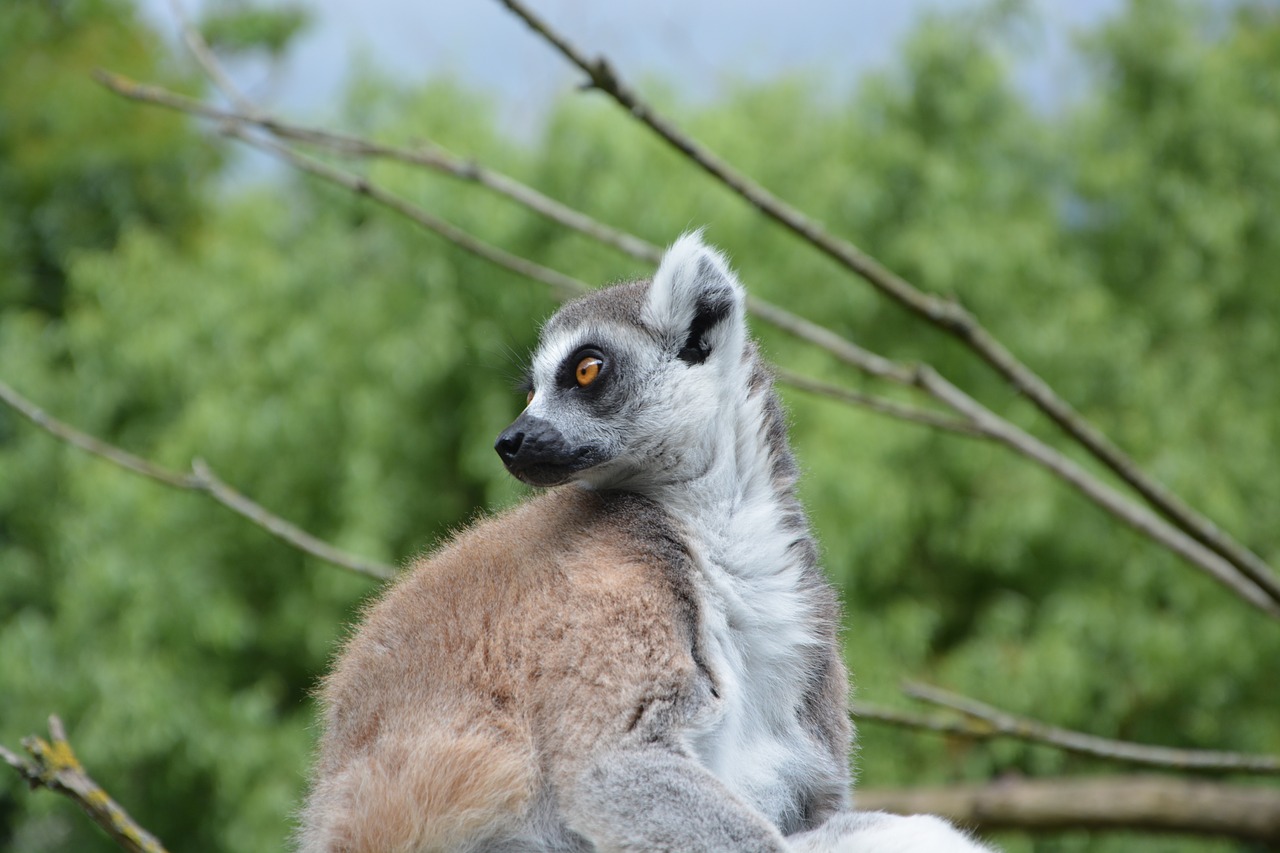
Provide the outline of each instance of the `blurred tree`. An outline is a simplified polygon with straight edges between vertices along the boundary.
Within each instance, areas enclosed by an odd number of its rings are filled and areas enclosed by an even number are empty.
[[[69,0],[60,3],[18,0],[0,4],[0,195],[0,309],[24,305],[55,316],[63,311],[68,266],[76,251],[111,248],[125,226],[137,222],[176,238],[189,235],[201,212],[206,181],[220,159],[215,149],[203,144],[184,121],[158,112],[134,109],[104,96],[89,75],[95,67],[108,67],[146,79],[175,82],[165,47],[139,20],[129,0]]]
[[[274,5],[270,7],[255,6],[240,0],[224,0],[204,9],[197,26],[209,45],[223,54],[240,54],[264,51],[270,60],[280,60],[294,38],[308,26],[312,16],[307,8],[298,4]]]
[[[835,104],[801,80],[743,89],[721,103],[681,110],[697,136],[927,288],[956,296],[1142,462],[1273,562],[1280,560],[1280,485],[1269,464],[1280,429],[1278,248],[1280,15],[1261,4],[1227,12],[1172,0],[1136,0],[1083,45],[1094,86],[1076,103],[1045,115],[1017,92],[1002,28],[981,17],[927,21],[904,47],[902,63]],[[69,226],[56,245],[26,239],[34,215],[8,217],[0,254],[46,245],[67,290],[7,275],[0,312],[0,375],[73,423],[179,469],[197,454],[262,504],[341,546],[390,561],[427,547],[481,506],[498,507],[519,495],[488,447],[520,403],[506,388],[550,298],[339,192],[303,181],[215,197],[203,179],[212,162],[181,123],[96,93],[67,101],[57,137],[0,121],[2,150],[67,152],[43,187],[84,188],[75,170],[126,143],[81,121],[137,122],[124,171],[96,210],[129,212]],[[808,502],[848,608],[847,654],[864,698],[892,702],[902,676],[920,676],[1064,726],[1155,743],[1280,753],[1279,629],[1038,471],[994,447],[789,395]],[[306,766],[312,710],[305,696],[371,583],[317,564],[195,495],[176,495],[87,458],[0,416],[0,742],[11,744],[58,710],[87,764],[142,823],[178,849],[237,850],[282,847]],[[447,85],[396,86],[371,78],[356,82],[353,113],[364,132],[391,139],[429,134],[603,219],[663,243],[692,223],[708,223],[752,290],[896,357],[926,359],[1022,424],[1053,434],[954,342],[921,328],[779,232],[596,99],[561,104],[535,146],[504,140],[475,95]],[[373,178],[512,251],[598,282],[647,271],[469,188],[382,163]],[[1104,770],[1094,762],[1016,743],[976,746],[864,725],[862,785]],[[0,846],[27,851],[108,849],[98,832],[54,798],[28,797],[0,776]],[[1073,834],[1002,840],[1011,851],[1232,850],[1230,843]],[[106,36],[70,38],[59,64],[76,87],[92,63],[145,75],[167,67],[159,42],[138,27],[151,67],[83,57]],[[770,355],[787,366],[858,384],[813,350],[760,328]],[[0,180],[36,188],[40,169],[4,157]],[[56,32],[56,16],[9,3],[0,15]],[[0,104],[34,102],[22,75],[0,76]],[[0,64],[18,53],[53,60],[0,26]],[[122,3],[62,4],[90,24]]]

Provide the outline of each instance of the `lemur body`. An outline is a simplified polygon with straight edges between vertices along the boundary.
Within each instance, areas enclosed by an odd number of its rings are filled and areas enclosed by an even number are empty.
[[[533,362],[530,406],[498,440],[497,449],[512,473],[535,486],[556,486],[502,516],[480,523],[416,566],[373,607],[324,685],[325,732],[301,833],[305,853],[647,850],[696,851],[976,851],[982,849],[938,820],[849,812],[847,684],[836,635],[839,604],[822,575],[805,514],[794,493],[797,471],[770,375],[746,334],[742,290],[720,256],[688,235],[671,248],[652,281],[615,286],[568,304],[546,324]]]

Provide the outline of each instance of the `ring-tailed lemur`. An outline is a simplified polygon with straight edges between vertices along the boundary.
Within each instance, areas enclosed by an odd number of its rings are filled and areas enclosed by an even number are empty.
[[[528,484],[551,488],[503,515],[479,523],[418,564],[371,607],[323,686],[324,736],[299,835],[305,853],[416,853],[428,851],[898,851],[970,853],[984,849],[939,819],[849,811],[847,680],[837,642],[838,600],[821,573],[807,519],[795,493],[797,470],[770,374],[746,332],[743,291],[722,258],[695,234],[673,244],[653,279],[600,290],[566,305],[545,324],[532,365],[527,409],[497,440],[496,449],[511,473]]]

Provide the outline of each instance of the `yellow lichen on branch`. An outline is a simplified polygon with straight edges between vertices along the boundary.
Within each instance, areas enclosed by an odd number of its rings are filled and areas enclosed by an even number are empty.
[[[144,829],[87,774],[71,747],[59,717],[51,716],[49,720],[50,739],[33,736],[23,739],[23,746],[29,755],[28,760],[0,746],[0,759],[15,769],[32,788],[42,787],[71,798],[123,848],[134,853],[168,853],[160,841]]]

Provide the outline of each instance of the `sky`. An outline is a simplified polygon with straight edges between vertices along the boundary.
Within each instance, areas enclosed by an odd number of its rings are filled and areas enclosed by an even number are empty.
[[[529,0],[530,7],[588,55],[606,54],[627,81],[662,78],[690,99],[711,98],[727,84],[797,72],[818,75],[839,91],[853,86],[862,74],[891,66],[896,51],[919,17],[930,12],[974,9],[982,0],[790,0],[786,3],[755,0],[647,0],[630,3],[603,3],[598,0]],[[294,118],[321,119],[341,102],[345,80],[356,63],[366,63],[407,83],[447,74],[493,95],[501,118],[517,131],[535,129],[550,100],[574,89],[581,76],[495,0],[300,0],[314,14],[311,26],[299,38],[281,67],[271,69],[261,62],[232,66],[237,82],[259,101]],[[1049,106],[1070,95],[1073,73],[1069,48],[1072,32],[1094,24],[1120,8],[1122,0],[1030,0],[1040,20],[1018,80],[1036,102]],[[139,0],[146,13],[165,32],[176,32],[168,0]],[[180,0],[192,15],[211,0]]]

